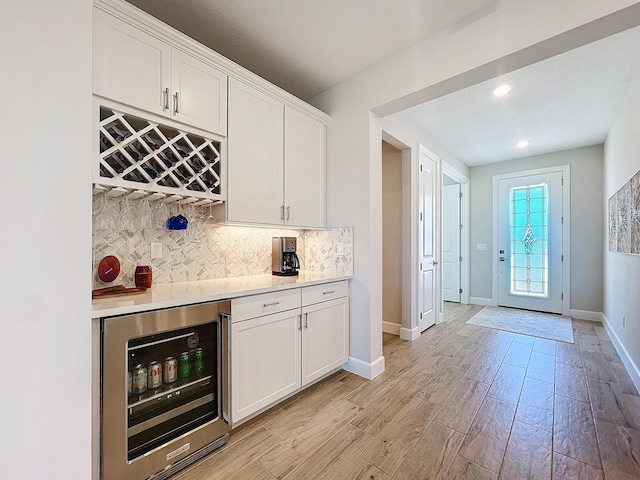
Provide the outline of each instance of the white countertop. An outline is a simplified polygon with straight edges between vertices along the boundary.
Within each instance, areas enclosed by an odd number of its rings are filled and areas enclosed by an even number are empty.
[[[167,284],[153,286],[144,293],[127,296],[105,298],[92,300],[92,317],[96,318],[135,313],[211,301],[229,299],[249,295],[278,291],[298,287],[351,279],[353,275],[340,275],[333,273],[324,273],[300,271],[298,276],[291,277],[275,276],[270,274]]]

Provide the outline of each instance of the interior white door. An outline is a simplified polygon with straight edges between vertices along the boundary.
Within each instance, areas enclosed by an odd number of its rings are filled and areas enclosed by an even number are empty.
[[[559,171],[555,172],[503,179],[498,182],[499,194],[499,208],[498,223],[499,241],[498,262],[499,276],[498,305],[554,313],[562,313],[563,301],[563,235],[562,202],[563,174]]]
[[[442,240],[442,289],[443,301],[460,302],[460,188],[460,184],[449,185],[443,186],[442,197],[442,227],[443,231]]]
[[[438,174],[438,159],[425,150],[421,148],[419,155],[419,216],[419,265],[420,269],[419,280],[419,307],[420,313],[419,326],[421,332],[436,323],[438,311],[440,285],[438,271],[438,242],[439,234],[438,201],[440,178]]]

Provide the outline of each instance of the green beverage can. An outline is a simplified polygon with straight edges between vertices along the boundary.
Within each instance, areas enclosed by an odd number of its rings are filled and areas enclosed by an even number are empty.
[[[204,370],[204,353],[202,348],[197,348],[195,352],[194,370],[197,375],[202,374]]]
[[[189,377],[191,372],[190,365],[190,357],[189,352],[183,352],[180,356],[180,365],[179,370],[181,379],[185,379]]]

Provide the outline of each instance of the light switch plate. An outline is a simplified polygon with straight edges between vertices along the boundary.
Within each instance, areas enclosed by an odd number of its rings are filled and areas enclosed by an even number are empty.
[[[337,255],[344,255],[344,244],[342,243],[337,243],[336,248]]]

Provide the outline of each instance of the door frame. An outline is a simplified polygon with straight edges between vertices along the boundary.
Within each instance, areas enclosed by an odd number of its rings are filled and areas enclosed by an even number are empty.
[[[493,249],[492,258],[492,306],[498,306],[499,271],[498,267],[499,225],[498,219],[499,215],[499,182],[502,180],[531,175],[544,174],[554,172],[562,172],[563,178],[563,184],[562,197],[563,201],[562,210],[563,260],[562,264],[563,286],[562,315],[570,315],[570,274],[571,270],[570,265],[571,260],[570,247],[570,228],[571,224],[570,213],[570,194],[571,190],[570,175],[570,165],[557,166],[502,174],[493,176],[492,190],[493,202],[492,210],[493,224],[493,232],[492,245]]]
[[[440,157],[420,143],[410,146],[406,144],[385,129],[381,129],[381,139],[401,150],[402,154],[403,185],[402,198],[402,262],[403,266],[402,293],[402,323],[399,334],[402,339],[412,341],[418,338],[421,334],[419,317],[421,302],[419,289],[420,279],[418,230],[419,232],[419,173],[420,151],[425,152],[428,156],[437,159],[438,170],[436,174],[437,181],[440,186],[442,179],[442,167],[443,163]],[[443,306],[442,302],[440,268],[436,270],[438,287],[437,300],[434,306],[436,310],[436,324],[442,323],[443,317]],[[438,246],[435,254],[439,263],[441,258],[441,242],[438,238]],[[438,194],[436,212],[441,216],[441,198]],[[453,170],[449,170],[457,174],[457,178],[466,178]],[[440,233],[441,227],[439,223],[437,227]],[[380,233],[380,242],[382,238]]]
[[[460,204],[461,209],[460,216],[460,221],[462,226],[460,238],[460,254],[463,259],[461,263],[460,278],[460,284],[463,291],[460,298],[460,303],[469,305],[470,281],[470,183],[469,178],[462,174],[443,160],[441,164],[442,175],[446,175],[457,181],[460,185],[462,196]]]

